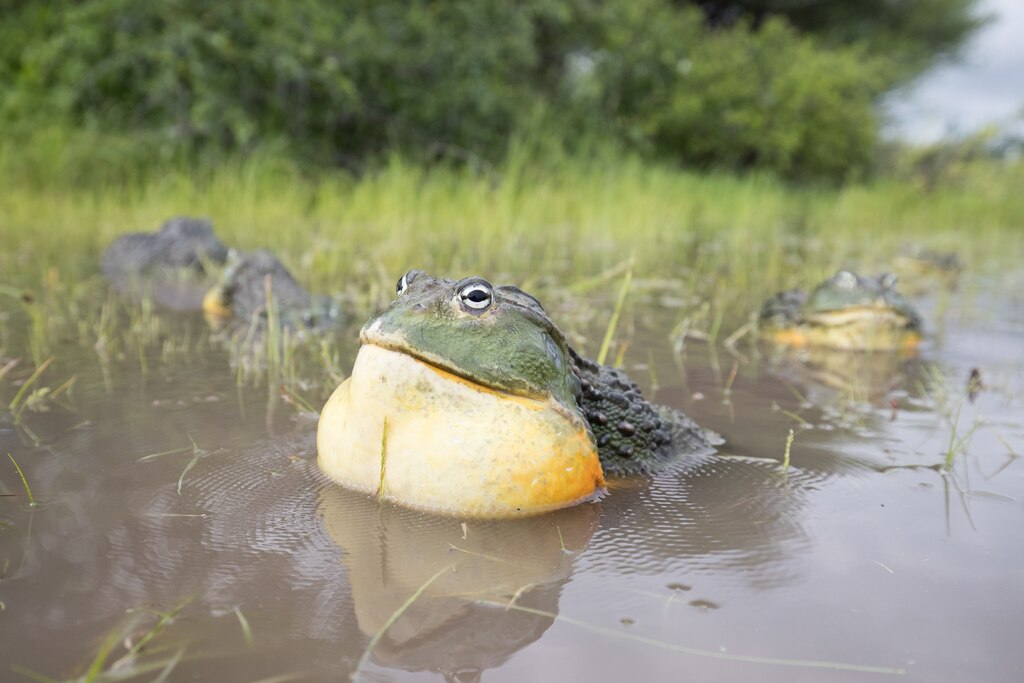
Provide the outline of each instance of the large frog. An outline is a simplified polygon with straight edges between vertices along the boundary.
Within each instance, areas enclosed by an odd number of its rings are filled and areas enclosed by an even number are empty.
[[[273,301],[273,313],[279,324],[298,330],[330,326],[341,318],[339,307],[327,297],[310,295],[294,278],[277,257],[264,249],[242,254],[232,249],[228,254],[227,264],[217,284],[208,290],[202,301],[202,307],[211,323],[217,328],[230,319],[244,327],[254,323],[265,324],[272,313],[268,302]]]
[[[761,336],[773,342],[796,347],[817,346],[848,350],[907,350],[916,348],[921,339],[921,319],[915,309],[895,290],[896,278],[890,274],[873,277],[860,276],[848,271],[840,271],[808,293],[802,290],[792,290],[779,293],[764,303],[759,316],[759,328]]]
[[[683,455],[711,451],[711,436],[680,412],[648,403],[624,373],[578,356],[535,298],[514,286],[494,286],[479,276],[453,282],[412,269],[398,281],[396,301],[362,326],[361,345],[351,376],[334,393],[322,410],[318,432],[318,459],[321,469],[340,484],[423,510],[469,517],[510,517],[534,514],[578,503],[602,492],[607,474],[628,474],[652,470]]]

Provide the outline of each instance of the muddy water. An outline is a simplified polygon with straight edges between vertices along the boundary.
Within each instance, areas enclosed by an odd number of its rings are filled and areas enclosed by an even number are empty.
[[[156,348],[143,376],[138,361],[102,367],[91,350],[60,349],[61,362],[78,370],[71,402],[24,414],[22,426],[0,417],[0,452],[16,456],[39,503],[31,508],[12,465],[0,463],[0,680],[18,680],[10,665],[61,679],[81,675],[99,658],[99,670],[175,681],[344,680],[560,681],[565,680],[830,681],[899,679],[926,681],[1016,681],[1024,679],[1024,457],[1024,316],[1018,276],[1010,292],[979,282],[941,301],[922,301],[931,322],[929,340],[918,359],[745,355],[741,358],[692,342],[676,356],[664,336],[675,313],[655,312],[638,329],[626,366],[659,401],[682,409],[728,439],[719,454],[681,464],[659,476],[614,482],[606,499],[528,521],[483,523],[428,517],[352,495],[325,482],[314,468],[314,423],[280,402],[276,388],[238,388],[224,352],[213,347],[162,363]],[[979,369],[983,388],[969,401],[966,386],[972,368]],[[779,468],[789,429],[796,430],[788,472]],[[952,442],[956,455],[948,473],[941,467]]]

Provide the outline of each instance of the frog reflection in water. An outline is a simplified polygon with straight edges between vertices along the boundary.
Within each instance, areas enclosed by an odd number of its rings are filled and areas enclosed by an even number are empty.
[[[584,501],[603,490],[605,474],[648,472],[685,454],[710,452],[712,436],[680,412],[648,403],[625,373],[578,356],[535,298],[513,286],[494,286],[478,276],[452,282],[412,269],[398,281],[396,301],[364,325],[359,336],[362,344],[351,375],[335,392],[322,411],[318,433],[319,467],[338,483],[422,510],[467,517],[512,517],[536,514]]]
[[[329,485],[319,492],[318,511],[328,536],[341,548],[358,628],[366,637],[382,634],[372,650],[371,659],[379,666],[410,671],[437,671],[447,680],[463,683],[479,680],[483,670],[498,668],[512,655],[541,638],[557,617],[561,590],[570,577],[575,559],[587,546],[598,525],[601,509],[595,505],[577,506],[535,518],[510,520],[473,520],[466,523],[451,518],[428,515],[400,507],[377,504],[353,492]]]
[[[915,349],[921,340],[921,319],[915,309],[895,290],[896,277],[888,273],[877,277],[863,277],[847,271],[840,271],[808,293],[801,290],[781,292],[765,302],[758,317],[761,337],[778,344],[797,347],[821,347],[846,350],[874,351]]]

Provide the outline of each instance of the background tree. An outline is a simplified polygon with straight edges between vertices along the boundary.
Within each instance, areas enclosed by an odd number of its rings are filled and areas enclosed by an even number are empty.
[[[986,21],[975,13],[976,0],[913,0],[909,1],[869,0],[678,0],[679,5],[697,5],[703,10],[710,24],[717,26],[732,26],[747,18],[756,28],[770,18],[783,18],[800,33],[815,36],[826,46],[862,45],[868,53],[887,60],[893,68],[890,73],[894,83],[915,76],[939,59],[953,56],[969,35]]]
[[[129,136],[139,144],[190,154],[221,150],[234,153],[274,144],[296,158],[316,163],[354,165],[393,150],[425,160],[443,156],[500,160],[513,133],[540,129],[563,145],[594,139],[693,165],[766,169],[794,178],[843,178],[867,169],[879,133],[874,103],[888,89],[955,48],[978,22],[969,13],[973,0],[865,0],[855,3],[832,0],[606,0],[431,0],[295,0],[289,3],[185,0],[3,0],[0,28],[0,114],[8,130],[29,130],[49,124]]]

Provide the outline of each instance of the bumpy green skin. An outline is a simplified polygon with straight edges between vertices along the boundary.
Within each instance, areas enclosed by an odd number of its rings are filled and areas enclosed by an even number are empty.
[[[599,457],[606,472],[616,474],[632,474],[656,470],[660,464],[669,462],[683,454],[711,451],[710,434],[681,412],[646,401],[637,385],[622,371],[579,356],[570,349],[573,360],[573,372],[581,382],[581,394],[577,397],[578,405],[590,428],[599,452]]]
[[[626,474],[649,471],[684,454],[711,451],[710,435],[680,412],[646,402],[637,386],[623,372],[580,357],[567,344],[563,335],[535,298],[512,286],[495,287],[478,276],[457,281],[436,278],[416,269],[399,280],[399,296],[387,309],[370,319],[361,330],[361,341],[406,353],[480,385],[518,395],[536,398],[553,397],[566,409],[582,416],[590,429],[606,474]],[[473,289],[490,293],[487,306],[473,309],[461,294]]]
[[[245,325],[249,324],[255,319],[260,323],[266,323],[269,313],[267,304],[268,282],[278,321],[285,326],[306,329],[317,329],[334,325],[340,320],[340,312],[337,306],[326,297],[313,297],[299,284],[281,262],[270,252],[259,250],[243,254],[233,250],[229,253],[227,266],[224,270],[220,279],[211,292],[222,306],[230,310],[235,320]]]
[[[765,302],[760,313],[760,322],[762,326],[783,328],[815,320],[827,320],[828,313],[837,313],[847,309],[868,306],[884,307],[898,313],[907,319],[908,329],[921,329],[921,319],[916,310],[895,290],[896,278],[890,274],[883,274],[877,277],[860,276],[848,271],[841,271],[819,285],[809,294],[801,290],[791,290],[779,293]]]

